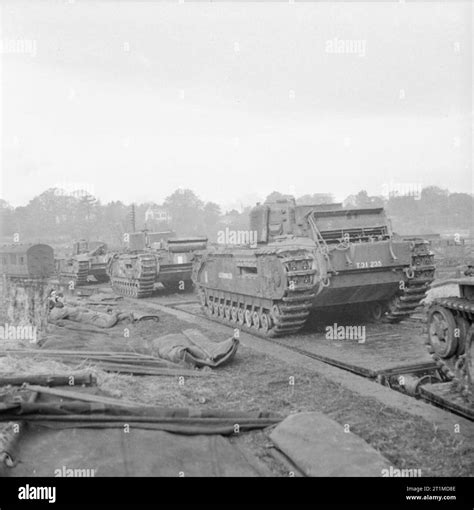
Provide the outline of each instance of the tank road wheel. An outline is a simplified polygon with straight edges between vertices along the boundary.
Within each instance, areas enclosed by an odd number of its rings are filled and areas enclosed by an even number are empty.
[[[271,326],[271,320],[269,316],[266,312],[262,312],[260,315],[260,328],[263,333],[267,333],[270,330]]]
[[[236,306],[232,306],[231,309],[231,318],[232,322],[237,323],[238,321],[238,311]]]
[[[212,314],[215,316],[219,315],[218,314],[218,306],[217,301],[213,300],[212,303]]]
[[[256,311],[255,310],[252,314],[252,324],[254,328],[254,329],[259,330],[260,328],[260,314]]]
[[[202,299],[203,307],[206,314],[206,315],[211,316],[212,316],[212,301],[209,300],[208,296],[204,295]]]
[[[229,304],[226,304],[224,307],[224,315],[226,319],[230,321],[231,319],[231,308]]]
[[[218,313],[219,317],[223,318],[224,316],[224,307],[223,303],[220,303],[218,306]]]
[[[252,312],[248,309],[246,309],[245,312],[245,323],[247,327],[251,327],[252,325]]]
[[[442,358],[447,358],[453,355],[457,348],[458,344],[458,340],[455,334],[456,322],[452,313],[447,309],[438,305],[433,305],[428,312],[428,337],[429,345],[434,353]]]
[[[245,321],[245,317],[243,308],[241,307],[239,307],[238,310],[237,315],[238,313],[238,323],[241,325],[243,325]]]

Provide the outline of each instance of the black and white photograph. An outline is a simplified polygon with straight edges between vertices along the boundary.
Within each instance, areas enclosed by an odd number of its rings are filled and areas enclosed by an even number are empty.
[[[192,478],[240,478],[228,486],[227,503],[252,499],[245,486],[257,478],[311,478],[306,491],[327,504],[352,503],[383,506],[383,492],[393,491],[391,503],[410,508],[429,503],[441,508],[471,507],[474,501],[463,486],[474,473],[474,331],[473,50],[471,1],[394,1],[54,0],[3,0],[0,7],[0,472],[8,490],[7,505],[98,503],[85,487],[104,487],[102,498],[132,497],[134,483],[144,483],[157,503],[162,492],[216,504],[215,485],[192,485]],[[279,502],[279,481],[260,498]],[[299,498],[290,481],[281,498]]]

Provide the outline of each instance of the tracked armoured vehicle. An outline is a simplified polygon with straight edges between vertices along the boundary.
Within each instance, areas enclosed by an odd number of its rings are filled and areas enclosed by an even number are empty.
[[[427,311],[427,326],[428,332],[426,342],[429,351],[441,370],[448,379],[454,380],[462,395],[472,402],[474,401],[473,374],[474,340],[474,271],[471,266],[465,273],[463,277],[446,281],[444,284],[454,284],[458,286],[459,291],[457,296],[435,298]]]
[[[394,236],[383,208],[357,209],[343,209],[340,204],[309,206],[297,206],[293,200],[285,200],[270,204],[258,205],[251,211],[249,232],[236,232],[234,237],[237,241],[246,235],[252,246],[221,246],[207,251],[198,257],[193,267],[193,280],[203,308],[212,317],[266,336],[289,335],[301,329],[312,312],[343,311],[349,305],[357,306],[375,320],[399,321],[409,316],[423,299],[434,275],[433,256],[426,242],[420,239],[405,241]]]
[[[124,252],[114,254],[109,261],[107,270],[113,290],[121,295],[138,298],[145,298],[152,294],[155,283],[160,283],[166,288],[172,290],[186,290],[191,288],[192,261],[196,251],[205,249],[207,245],[207,237],[193,237],[179,238],[171,231],[153,233],[145,232],[126,234],[126,248]]]
[[[106,244],[98,241],[94,242],[88,242],[84,240],[73,243],[73,251],[72,255],[56,259],[57,271],[60,279],[73,281],[77,287],[86,284],[89,276],[94,276],[98,282],[104,282],[108,281],[108,276],[106,270],[109,257]]]

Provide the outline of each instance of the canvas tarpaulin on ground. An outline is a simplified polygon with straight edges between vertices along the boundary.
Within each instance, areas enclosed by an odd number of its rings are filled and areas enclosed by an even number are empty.
[[[225,438],[218,435],[183,436],[161,431],[140,430],[130,427],[129,432],[122,423],[121,428],[110,430],[90,430],[86,429],[52,430],[30,424],[22,437],[15,466],[11,468],[4,467],[1,476],[26,477],[83,476],[106,476],[113,477],[140,476],[166,477],[191,476],[209,477],[216,476],[259,476],[258,461],[256,462]]]

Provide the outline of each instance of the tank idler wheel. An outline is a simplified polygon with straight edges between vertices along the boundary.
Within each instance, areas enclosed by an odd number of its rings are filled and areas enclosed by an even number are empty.
[[[260,314],[256,311],[255,310],[252,314],[252,324],[254,328],[254,329],[259,330],[260,328]]]
[[[458,328],[457,335],[458,343],[457,350],[456,354],[460,356],[464,354],[466,345],[467,337],[469,331],[470,325],[469,321],[463,317],[459,316],[455,317],[456,323],[456,327]]]
[[[231,318],[232,322],[237,323],[238,321],[238,311],[236,306],[232,306],[231,309]]]
[[[227,320],[231,320],[231,308],[228,304],[224,306],[224,315]]]
[[[455,334],[456,322],[452,313],[447,309],[438,305],[433,305],[428,312],[428,336],[429,344],[435,354],[443,358],[449,358],[454,354],[458,346],[458,339]]]
[[[209,300],[208,296],[203,294],[202,297],[202,304],[205,312],[207,316],[212,316],[212,301]]]
[[[388,308],[389,312],[396,311],[398,311],[399,307],[400,307],[401,303],[399,296],[394,296],[389,303]]]
[[[271,316],[274,322],[277,321],[280,315],[280,311],[278,305],[273,305],[271,309]]]
[[[384,315],[384,307],[382,303],[380,302],[374,302],[368,304],[368,311],[370,320],[374,321],[375,322],[380,322],[382,319]]]
[[[238,310],[237,315],[238,313],[238,322],[241,326],[242,325],[245,323],[245,317],[243,308],[239,307]]]
[[[269,316],[266,312],[262,312],[260,315],[260,328],[263,333],[267,333],[270,330],[271,326],[271,320]]]

